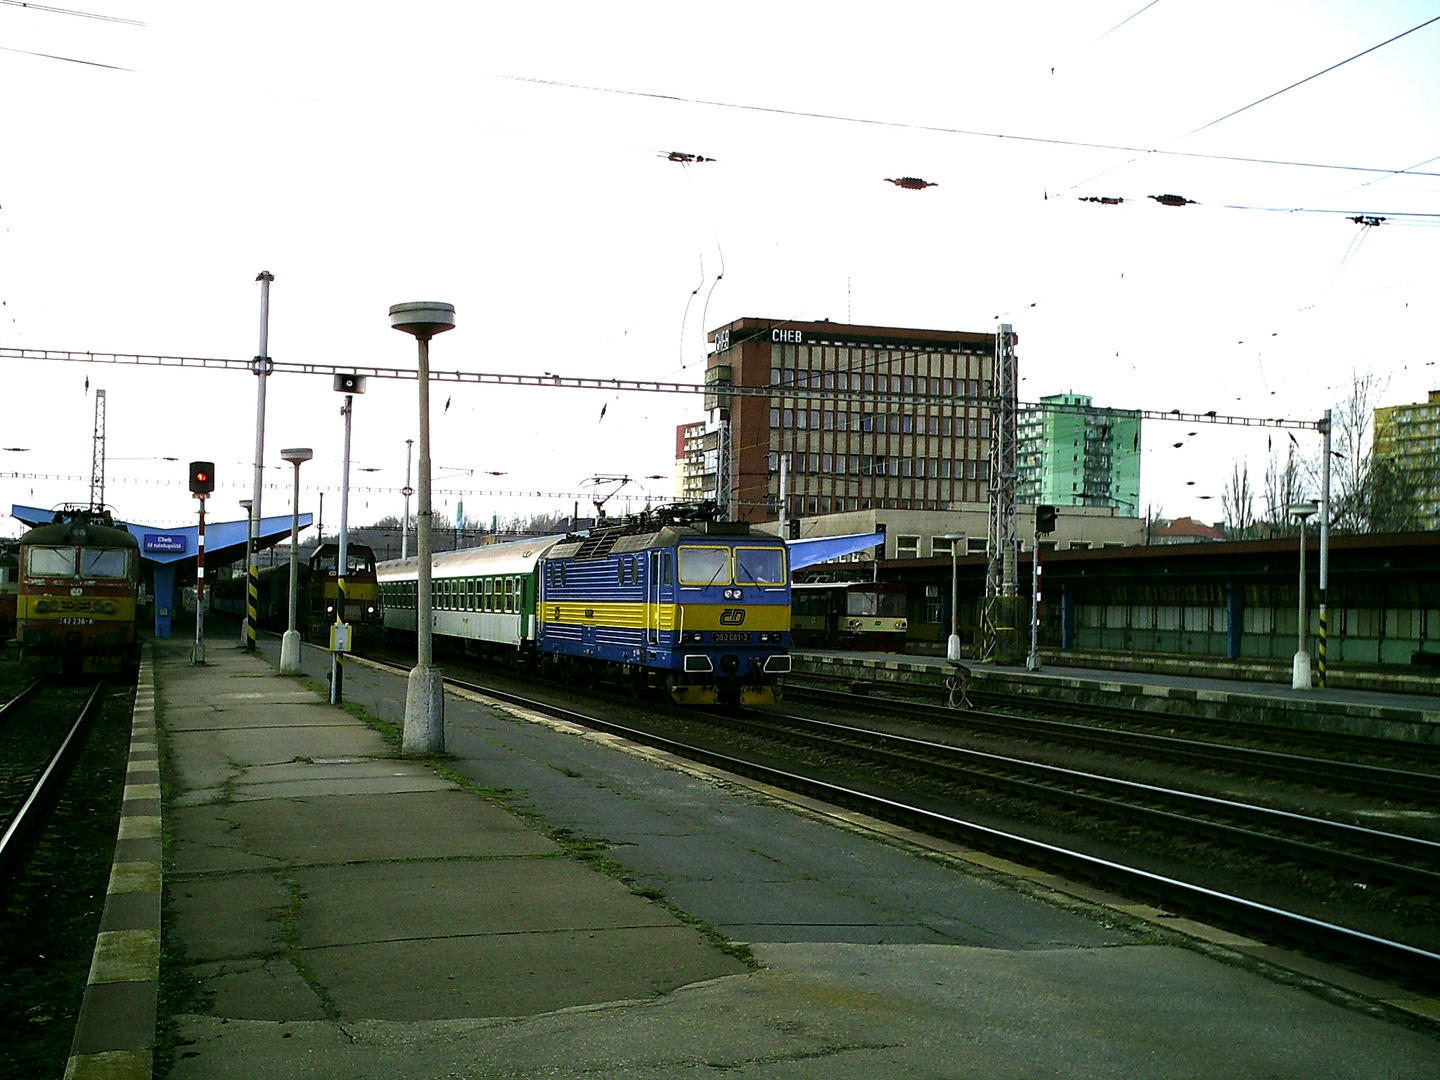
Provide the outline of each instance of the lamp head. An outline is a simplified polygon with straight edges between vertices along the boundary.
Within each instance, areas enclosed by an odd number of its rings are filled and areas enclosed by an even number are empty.
[[[284,460],[297,466],[306,461],[311,460],[313,456],[313,452],[311,448],[289,448],[281,450],[281,455]]]
[[[455,328],[455,310],[453,305],[440,302],[409,302],[390,306],[389,312],[392,328],[426,339],[434,335]]]

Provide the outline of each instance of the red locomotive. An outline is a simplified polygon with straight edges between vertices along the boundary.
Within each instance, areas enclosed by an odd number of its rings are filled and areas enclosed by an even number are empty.
[[[139,542],[126,529],[115,526],[108,510],[68,507],[57,514],[54,522],[31,529],[19,538],[16,634],[22,668],[34,673],[60,673],[68,676],[117,673],[139,662],[139,646],[136,635],[136,612],[140,565]]]

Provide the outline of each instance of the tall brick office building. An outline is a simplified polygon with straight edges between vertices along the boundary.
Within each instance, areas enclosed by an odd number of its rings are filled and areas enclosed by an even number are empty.
[[[733,519],[756,522],[873,509],[952,510],[989,499],[990,413],[986,399],[994,390],[995,334],[744,318],[711,331],[706,381],[711,386],[703,437],[693,439],[691,468],[706,496],[728,504]],[[786,455],[786,507],[780,507],[781,455]],[[729,386],[749,389],[755,396],[725,393]]]

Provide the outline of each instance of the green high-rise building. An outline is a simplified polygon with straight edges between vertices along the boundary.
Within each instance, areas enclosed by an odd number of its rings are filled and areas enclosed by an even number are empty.
[[[1040,404],[1019,414],[1017,502],[1063,506],[1112,507],[1118,516],[1138,517],[1141,444],[1141,418],[1139,410],[1095,408],[1089,395],[1061,394],[1042,397]]]

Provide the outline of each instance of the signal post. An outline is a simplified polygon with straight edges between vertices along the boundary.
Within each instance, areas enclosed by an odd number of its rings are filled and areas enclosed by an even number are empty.
[[[1037,505],[1035,513],[1035,526],[1032,544],[1032,579],[1030,625],[1030,648],[1026,663],[1027,670],[1040,671],[1042,664],[1038,649],[1038,630],[1041,613],[1041,578],[1042,571],[1040,537],[1054,532],[1056,527],[1057,509],[1052,505]]]
[[[189,487],[193,496],[199,500],[199,519],[197,535],[196,600],[195,642],[192,654],[192,665],[205,665],[204,618],[205,583],[204,574],[205,534],[205,500],[214,491],[214,462],[196,461],[189,464]]]

